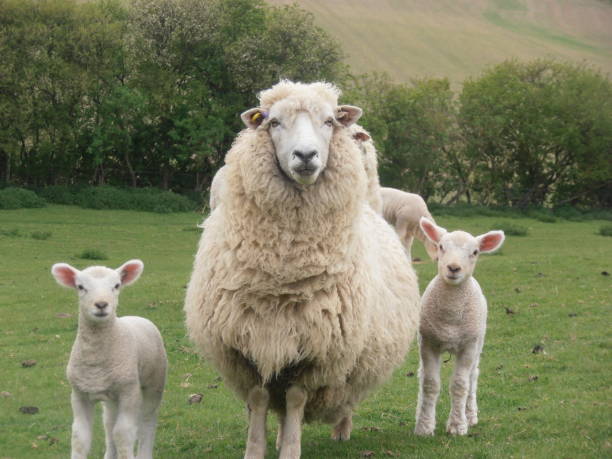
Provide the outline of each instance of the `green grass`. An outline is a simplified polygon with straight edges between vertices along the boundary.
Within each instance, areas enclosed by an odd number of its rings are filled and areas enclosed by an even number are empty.
[[[347,60],[355,73],[387,71],[397,82],[408,82],[415,78],[430,77],[448,77],[454,87],[459,87],[466,78],[476,76],[486,68],[510,58],[528,61],[553,57],[577,63],[588,62],[608,73],[612,71],[612,4],[597,0],[541,2],[541,0],[494,0],[475,2],[467,0],[421,0],[405,1],[393,0],[381,2],[362,0],[300,0],[299,5],[314,14],[317,23],[339,41],[347,55]],[[289,4],[294,0],[267,0],[274,4]]]
[[[475,273],[489,300],[489,319],[479,387],[480,424],[471,429],[469,437],[454,438],[442,433],[449,409],[447,381],[455,359],[443,365],[443,389],[438,406],[437,432],[434,438],[417,438],[412,433],[417,390],[417,366],[416,346],[411,350],[403,367],[397,370],[391,380],[360,405],[355,414],[352,440],[341,444],[329,440],[329,426],[305,425],[302,444],[303,458],[360,458],[363,451],[374,451],[374,457],[439,457],[473,457],[584,458],[612,456],[612,401],[610,353],[612,346],[610,334],[612,279],[600,273],[612,271],[612,244],[596,233],[604,221],[559,221],[553,225],[530,219],[515,219],[516,224],[529,228],[528,237],[507,238],[501,256],[481,256]],[[67,262],[81,269],[89,264],[73,255],[93,246],[107,254],[106,266],[117,267],[130,258],[141,258],[146,266],[141,280],[121,293],[119,315],[141,315],[155,321],[163,334],[170,361],[169,374],[157,432],[156,458],[242,458],[246,435],[245,409],[211,367],[197,357],[185,335],[182,310],[184,294],[200,232],[194,229],[202,217],[195,213],[157,214],[129,211],[100,211],[53,205],[42,209],[0,210],[0,227],[27,235],[35,231],[49,231],[54,237],[44,240],[0,234],[0,392],[10,392],[10,397],[0,396],[0,458],[61,458],[69,456],[71,414],[68,383],[63,375],[77,327],[76,293],[58,286],[49,274],[52,263]],[[450,230],[463,229],[478,234],[491,230],[499,217],[469,216],[439,216],[437,222]],[[92,458],[103,456],[102,424],[98,407]],[[416,265],[422,289],[436,272],[432,262]],[[268,457],[273,459],[275,418],[269,416]],[[188,397],[196,392],[204,395],[201,403],[188,405]],[[38,406],[38,414],[21,414],[19,407]],[[427,258],[419,242],[412,251],[416,257]],[[20,362],[31,359],[38,363],[25,369]],[[531,353],[537,343],[544,347],[543,353]]]

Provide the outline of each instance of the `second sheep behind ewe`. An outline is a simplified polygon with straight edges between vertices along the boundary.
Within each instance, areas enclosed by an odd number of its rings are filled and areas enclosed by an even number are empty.
[[[456,363],[450,384],[451,410],[447,424],[447,432],[456,435],[467,435],[468,427],[478,423],[476,394],[480,355],[483,347],[486,329],[487,303],[480,286],[472,274],[480,253],[489,253],[498,249],[504,241],[504,231],[492,231],[476,237],[460,230],[449,233],[426,218],[421,218],[420,225],[427,237],[437,246],[438,274],[428,285],[423,295],[421,305],[422,309],[419,330],[420,365],[419,370],[419,390],[415,431],[416,435],[433,435],[435,427],[435,407],[440,388],[440,355],[446,351],[456,355]]]
[[[103,401],[106,444],[105,458],[134,458],[134,444],[138,441],[138,458],[152,458],[158,410],[161,401],[166,379],[167,358],[162,338],[156,326],[146,318],[131,316],[115,317],[120,289],[135,282],[143,271],[143,263],[139,260],[130,260],[116,270],[100,266],[93,266],[80,271],[65,263],[53,264],[52,273],[59,285],[76,289],[79,297],[79,326],[67,368],[67,376],[72,388],[71,400],[73,412],[72,439],[72,458],[86,458],[91,447],[94,407],[96,401]]]

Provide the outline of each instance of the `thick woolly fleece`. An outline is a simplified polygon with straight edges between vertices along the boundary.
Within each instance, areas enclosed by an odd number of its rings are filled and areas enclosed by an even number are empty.
[[[245,130],[239,135],[226,158],[226,182],[221,199],[223,203],[206,220],[186,298],[186,322],[190,337],[242,399],[246,400],[248,391],[256,385],[266,385],[270,390],[272,410],[284,412],[284,393],[291,384],[301,385],[307,392],[305,419],[334,423],[347,414],[372,389],[387,379],[395,368],[402,363],[418,326],[419,296],[416,276],[395,233],[366,203],[366,179],[358,148],[345,128],[337,127],[331,141],[328,165],[314,185],[303,187],[288,179],[278,167],[273,145],[266,129]],[[295,96],[295,109],[312,107],[313,93]]]
[[[366,197],[370,205],[377,213],[382,215],[383,209],[383,204],[378,172],[378,153],[369,133],[361,126],[354,124],[348,128],[354,140],[360,148],[362,155],[363,166],[365,170],[367,179],[367,192]],[[365,140],[359,138],[360,133],[365,135]]]

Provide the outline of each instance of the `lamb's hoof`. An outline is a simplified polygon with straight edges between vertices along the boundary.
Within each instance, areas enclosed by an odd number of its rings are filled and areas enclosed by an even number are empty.
[[[459,423],[449,422],[447,425],[447,430],[446,428],[447,433],[451,434],[452,435],[466,435],[468,431],[468,427],[467,423]]]
[[[346,441],[350,439],[352,428],[352,421],[348,418],[344,418],[333,428],[331,436],[332,440],[339,441]]]
[[[474,416],[468,416],[468,426],[470,427],[475,425],[478,424],[478,416],[476,415],[472,415]]]
[[[415,435],[422,436],[433,436],[435,428],[432,426],[417,425],[414,431]]]

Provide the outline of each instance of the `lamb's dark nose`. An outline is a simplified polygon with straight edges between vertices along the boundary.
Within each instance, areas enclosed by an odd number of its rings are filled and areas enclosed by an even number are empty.
[[[308,163],[317,155],[317,151],[313,150],[306,152],[295,150],[293,153],[296,157],[300,159],[303,163]]]
[[[451,273],[456,273],[460,271],[461,269],[461,267],[455,264],[450,264],[452,265],[448,265],[447,267]]]
[[[95,305],[98,309],[103,310],[108,306],[108,303],[106,302],[96,302]]]

